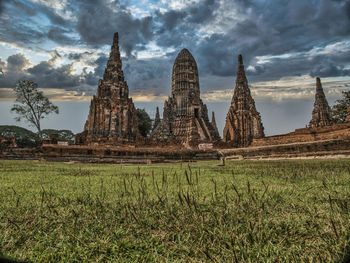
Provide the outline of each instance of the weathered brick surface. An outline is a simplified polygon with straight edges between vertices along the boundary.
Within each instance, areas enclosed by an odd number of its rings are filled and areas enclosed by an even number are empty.
[[[175,141],[180,144],[186,143],[191,144],[197,144],[201,142],[213,142],[218,141],[220,137],[217,130],[209,120],[207,108],[200,98],[200,90],[197,64],[191,53],[187,49],[183,49],[178,55],[174,62],[172,74],[172,95],[165,101],[164,106],[163,118],[161,121],[153,131],[151,135],[154,141],[164,142]]]
[[[103,80],[99,80],[97,94],[93,98],[90,105],[89,115],[84,127],[84,132],[77,135],[76,140],[77,144],[89,144],[94,143],[105,144],[134,143],[141,137],[139,133],[137,116],[133,101],[129,96],[129,89],[124,77],[118,42],[118,33],[115,33],[109,59],[103,76]]]
[[[314,107],[312,113],[312,118],[309,123],[309,127],[314,128],[322,127],[332,125],[333,123],[331,114],[331,110],[326,99],[322,86],[320,78],[316,77],[316,87],[315,98]]]
[[[312,142],[323,140],[329,140],[336,139],[340,140],[344,139],[350,139],[350,122],[345,122],[345,123],[317,128],[307,128],[297,129],[293,132],[285,134],[256,139],[253,139],[252,146],[260,146],[277,145],[293,143]]]
[[[230,143],[230,145],[238,147],[245,147],[249,146],[254,138],[260,138],[264,137],[264,133],[260,115],[256,109],[254,100],[251,95],[248,85],[248,81],[246,77],[243,63],[243,59],[241,55],[238,56],[238,67],[235,88],[228,114],[227,114],[225,126],[223,132],[223,141]]]
[[[176,148],[146,148],[120,147],[122,148],[114,147],[103,147],[79,146],[61,147],[53,145],[49,146],[45,146],[41,147],[41,155],[45,160],[52,161],[71,161],[86,162],[109,163],[153,163],[166,162],[181,161],[212,160],[219,159],[219,154],[214,150],[208,150],[204,151],[196,150],[191,150]]]
[[[341,156],[349,158],[350,154],[350,139],[336,139],[332,140],[326,140],[310,142],[296,143],[287,144],[279,145],[274,145],[255,147],[228,149],[221,150],[227,159],[253,159],[276,158],[289,158],[302,157],[333,156]]]

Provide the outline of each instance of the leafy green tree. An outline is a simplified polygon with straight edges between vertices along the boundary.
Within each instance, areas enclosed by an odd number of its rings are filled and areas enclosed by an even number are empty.
[[[142,136],[146,137],[149,133],[152,127],[152,121],[150,117],[146,111],[144,110],[146,109],[137,109],[138,123],[138,127],[140,132]]]
[[[53,134],[57,134],[58,136],[58,140],[61,141],[69,141],[67,142],[71,145],[74,144],[74,136],[75,136],[73,132],[69,130],[63,130],[47,129],[43,129],[42,132],[42,138],[45,139],[49,139],[50,135]]]
[[[40,146],[41,142],[39,136],[35,133],[22,127],[5,125],[1,125],[0,128],[0,133],[5,137],[14,137],[17,145],[21,148],[31,148]]]
[[[52,113],[58,114],[59,110],[58,107],[52,104],[47,97],[44,96],[42,91],[39,91],[35,82],[28,80],[22,80],[18,81],[14,90],[16,96],[16,100],[17,104],[14,104],[12,108],[11,107],[11,112],[14,112],[20,116],[15,118],[16,121],[20,121],[23,119],[28,122],[32,125],[36,127],[38,131],[39,137],[42,138],[42,134],[40,122],[43,119],[48,115]]]
[[[350,105],[350,91],[343,91],[342,94],[343,98],[336,101],[336,104],[332,106],[332,115],[335,122],[336,123],[342,123],[345,121],[347,114],[347,110]]]

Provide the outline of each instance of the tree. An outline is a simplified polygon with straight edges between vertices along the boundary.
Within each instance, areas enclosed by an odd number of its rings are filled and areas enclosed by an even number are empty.
[[[8,138],[13,137],[15,138],[16,143],[18,147],[23,148],[31,148],[35,147],[40,146],[41,142],[40,138],[39,138],[38,134],[24,128],[16,126],[0,125],[0,132],[3,136]]]
[[[137,109],[138,123],[139,132],[140,132],[142,136],[146,137],[149,133],[152,127],[152,121],[150,117],[146,111],[144,110],[146,109]]]
[[[43,129],[42,132],[42,138],[45,139],[49,139],[51,134],[57,134],[58,136],[58,140],[61,141],[66,141],[71,145],[75,144],[74,143],[74,136],[75,136],[73,132],[69,130],[63,130],[47,129]]]
[[[343,91],[342,94],[343,98],[336,101],[336,104],[332,106],[332,113],[333,119],[335,122],[336,123],[342,123],[345,121],[347,114],[347,110],[350,105],[350,91]]]
[[[19,104],[14,104],[12,108],[11,107],[11,112],[14,112],[20,116],[15,118],[16,121],[21,121],[22,118],[37,128],[38,132],[40,138],[42,138],[42,134],[40,122],[44,118],[51,113],[56,113],[57,115],[59,111],[58,107],[52,104],[47,97],[44,96],[42,91],[39,91],[35,82],[28,80],[22,80],[18,81],[14,90],[16,97],[16,102]]]

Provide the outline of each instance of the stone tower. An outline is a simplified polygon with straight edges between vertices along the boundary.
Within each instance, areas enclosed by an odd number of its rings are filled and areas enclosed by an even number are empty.
[[[225,126],[223,132],[223,142],[231,142],[238,147],[245,147],[249,146],[254,138],[260,138],[264,137],[264,131],[259,112],[256,109],[254,99],[252,98],[245,73],[242,55],[238,55],[238,67],[235,88],[228,114],[227,114]]]
[[[89,115],[84,127],[84,131],[86,138],[86,143],[96,142],[103,143],[130,143],[135,142],[140,135],[138,129],[138,123],[136,111],[132,100],[129,96],[128,86],[124,78],[118,42],[118,33],[115,33],[114,36],[109,59],[102,80],[99,80],[97,93],[91,101]]]
[[[158,126],[161,121],[159,112],[159,108],[157,105],[156,109],[156,113],[153,127],[153,130]]]
[[[217,134],[219,134],[218,129],[216,124],[215,115],[214,111],[212,111],[212,116],[211,123]]]
[[[309,123],[309,127],[314,128],[327,126],[333,124],[330,107],[329,106],[324,93],[322,86],[321,81],[319,77],[317,77],[316,80],[316,90],[315,97],[314,108],[312,112],[312,118],[310,122]]]
[[[151,136],[156,140],[167,141],[173,140],[179,143],[183,143],[186,142],[195,144],[201,142],[212,142],[220,139],[219,135],[208,118],[208,113],[206,105],[205,106],[200,98],[200,90],[197,64],[191,53],[187,49],[183,49],[178,55],[175,60],[172,72],[172,89],[171,96],[165,101],[164,106],[163,119],[153,132]]]

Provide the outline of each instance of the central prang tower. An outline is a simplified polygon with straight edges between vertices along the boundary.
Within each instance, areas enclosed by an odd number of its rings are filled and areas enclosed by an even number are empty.
[[[220,139],[217,129],[208,119],[208,110],[200,98],[200,93],[198,71],[197,64],[191,53],[187,49],[183,49],[176,58],[173,66],[172,75],[172,87],[171,96],[165,101],[164,106],[163,119],[154,130],[152,133],[152,138],[158,141],[169,141],[173,140],[182,143],[186,142],[194,144],[201,142],[213,142]]]

